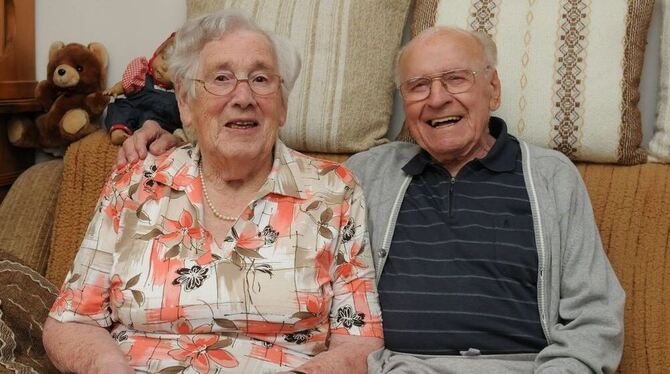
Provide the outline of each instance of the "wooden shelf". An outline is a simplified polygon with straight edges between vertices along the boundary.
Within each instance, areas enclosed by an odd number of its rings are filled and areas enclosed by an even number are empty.
[[[0,0],[0,202],[16,178],[26,169],[34,163],[34,150],[15,147],[9,143],[7,129],[9,120],[13,114],[24,114],[29,115],[41,111],[41,107],[34,97],[34,91],[37,83],[35,77],[35,0]]]

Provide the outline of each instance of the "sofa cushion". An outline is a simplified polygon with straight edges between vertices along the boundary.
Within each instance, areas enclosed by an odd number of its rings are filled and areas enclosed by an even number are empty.
[[[304,0],[282,1],[269,0],[247,1],[221,0],[188,0],[188,17],[223,8],[233,7],[251,14],[261,27],[289,38],[297,48],[302,58],[302,70],[289,100],[288,117],[280,135],[285,144],[294,149],[301,151],[333,153],[354,153],[384,143],[392,110],[394,56],[399,47],[410,0],[326,1]]]
[[[25,373],[40,373],[57,372],[48,359],[42,344],[42,326],[47,317],[49,309],[57,296],[57,288],[42,276],[30,268],[10,259],[11,255],[1,252],[0,269],[0,372]]]
[[[11,222],[11,224],[0,224],[0,250],[15,257],[18,261],[44,275],[48,262],[55,207],[62,177],[63,164],[62,160],[58,159],[37,164],[24,171],[15,182],[0,206],[0,222]]]
[[[660,51],[661,56],[660,61],[659,99],[658,106],[658,114],[654,134],[649,144],[649,154],[650,160],[660,162],[670,162],[670,2],[666,0],[661,2],[662,16],[661,44]]]
[[[502,85],[502,104],[496,115],[506,120],[510,133],[535,144],[559,150],[575,160],[628,164],[640,163],[646,161],[646,153],[640,146],[642,136],[641,119],[637,104],[639,100],[639,85],[647,33],[654,4],[654,0],[561,0],[553,1],[453,0],[427,0],[416,3],[412,29],[414,34],[434,25],[450,25],[486,32],[496,41],[499,53],[498,70]]]
[[[64,156],[63,178],[58,202],[56,207],[52,241],[46,278],[60,286],[71,265],[83,238],[86,229],[92,217],[94,208],[104,183],[110,175],[116,160],[118,147],[111,144],[108,135],[102,130],[91,134],[84,138],[70,145]]]

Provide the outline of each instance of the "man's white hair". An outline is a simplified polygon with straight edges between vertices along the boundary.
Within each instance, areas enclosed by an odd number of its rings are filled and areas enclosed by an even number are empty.
[[[400,49],[396,56],[395,63],[395,83],[397,87],[403,82],[400,82],[400,63],[407,49],[416,42],[426,39],[437,34],[457,33],[466,35],[472,37],[480,46],[482,48],[485,60],[484,63],[488,66],[495,68],[497,64],[497,48],[495,43],[488,34],[478,31],[470,31],[458,27],[448,26],[435,26],[424,30]]]

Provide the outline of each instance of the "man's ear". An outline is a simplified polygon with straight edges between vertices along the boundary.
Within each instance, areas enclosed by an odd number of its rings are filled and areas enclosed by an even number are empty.
[[[490,111],[496,111],[500,106],[501,100],[500,102],[501,92],[501,83],[498,76],[497,69],[491,67],[492,71],[491,79],[489,83],[491,91],[489,106]]]
[[[281,102],[283,107],[280,111],[281,115],[280,122],[280,128],[283,127],[286,121],[287,114],[288,110],[288,102],[287,98],[284,98],[283,92],[281,92],[282,96]]]

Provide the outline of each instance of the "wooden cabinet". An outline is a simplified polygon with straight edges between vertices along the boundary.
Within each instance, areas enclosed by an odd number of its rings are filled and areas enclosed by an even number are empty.
[[[35,0],[0,0],[0,201],[3,199],[10,186],[20,173],[33,163],[33,150],[14,147],[8,142],[7,125],[11,115],[22,114],[29,115],[39,110],[39,105],[34,99],[34,90],[37,83],[35,77]]]

